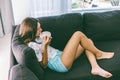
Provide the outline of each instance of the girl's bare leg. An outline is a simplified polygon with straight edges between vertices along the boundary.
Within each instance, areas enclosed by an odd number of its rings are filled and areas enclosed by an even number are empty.
[[[96,55],[95,53],[96,59],[106,59],[104,58],[108,59],[113,57],[114,56],[114,52],[106,52],[99,50],[98,54],[99,53],[101,53],[101,56],[96,56]],[[92,43],[90,44],[94,45],[91,39],[87,39]]]
[[[83,53],[84,49],[79,43],[79,45],[75,56],[75,60],[76,59]]]
[[[86,54],[86,56],[87,56],[92,68],[91,73],[94,75],[98,75],[103,77],[108,78],[112,76],[112,74],[105,70],[100,67],[97,63],[95,55],[89,51],[85,50]],[[84,50],[84,48],[80,45],[79,44],[77,51],[75,59],[76,58],[77,59],[81,54]]]
[[[98,65],[95,57],[94,54],[87,50],[85,51],[87,56],[92,68],[91,73],[94,75],[98,75],[103,77],[108,78],[112,76],[112,74],[107,71],[103,69]]]
[[[101,57],[102,56],[102,52],[96,48],[93,44],[82,32],[78,31],[74,33],[68,42],[64,50],[63,49],[63,54],[61,56],[61,60],[67,69],[70,69],[72,65],[74,60],[76,59],[77,51],[78,48],[81,43],[81,46],[85,49],[90,51],[96,55],[97,57]],[[80,54],[79,52],[79,56],[82,52],[82,50]]]
[[[74,33],[68,42],[66,46],[63,51],[63,52],[61,56],[61,60],[67,69],[70,69],[73,63],[77,56],[81,55],[83,51],[83,49],[80,45],[79,47],[80,43],[80,41],[78,37],[79,37],[78,34]],[[78,54],[77,55],[77,53],[78,53]]]

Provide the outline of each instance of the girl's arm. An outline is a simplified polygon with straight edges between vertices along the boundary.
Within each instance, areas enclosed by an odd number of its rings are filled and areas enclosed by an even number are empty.
[[[51,42],[51,38],[46,36],[44,36],[43,39],[42,52],[43,52],[42,55],[42,59],[41,64],[43,67],[44,68],[48,67],[47,66],[48,60],[47,47],[50,43]]]
[[[40,62],[43,68],[46,68],[47,66],[48,58],[47,49],[47,45],[43,44],[42,49],[42,53],[43,51],[42,56],[42,61]]]

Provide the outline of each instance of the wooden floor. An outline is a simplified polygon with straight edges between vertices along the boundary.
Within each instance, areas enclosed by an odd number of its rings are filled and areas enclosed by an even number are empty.
[[[10,61],[9,63],[10,59],[10,34],[7,34],[7,35],[1,38],[0,36],[0,80],[8,80],[8,75],[9,65]]]

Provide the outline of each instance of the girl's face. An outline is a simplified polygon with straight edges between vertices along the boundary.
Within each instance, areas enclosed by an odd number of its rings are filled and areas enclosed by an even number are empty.
[[[40,37],[39,36],[42,31],[42,29],[40,23],[38,21],[37,26],[37,30],[36,37]]]

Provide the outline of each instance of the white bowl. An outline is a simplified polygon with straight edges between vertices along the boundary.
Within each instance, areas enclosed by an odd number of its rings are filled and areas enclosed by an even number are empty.
[[[51,35],[52,34],[48,31],[44,31],[40,34],[40,38],[44,38],[42,37],[47,36],[51,38],[52,38]]]

